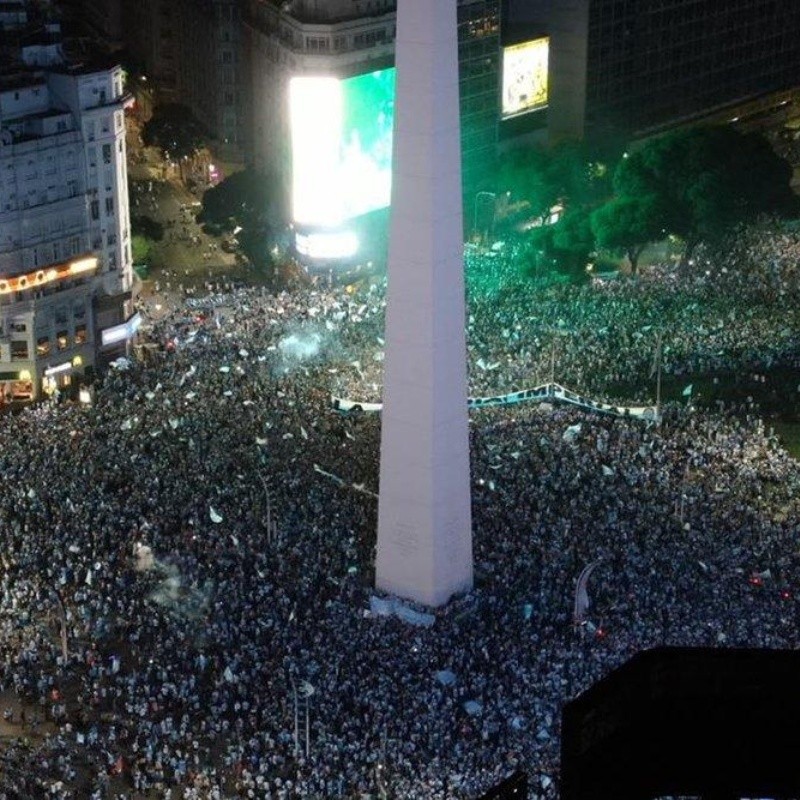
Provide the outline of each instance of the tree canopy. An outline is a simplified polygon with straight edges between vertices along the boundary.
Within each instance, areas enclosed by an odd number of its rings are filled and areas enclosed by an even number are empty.
[[[497,192],[509,192],[514,201],[524,201],[529,204],[534,216],[545,217],[554,205],[563,202],[573,206],[582,206],[594,204],[610,193],[610,175],[602,165],[592,159],[591,153],[582,142],[566,141],[549,150],[538,148],[517,148],[508,152],[501,160],[497,181]]]
[[[651,194],[636,198],[625,195],[615,197],[592,212],[590,219],[591,229],[598,247],[624,252],[629,261],[632,273],[637,273],[639,257],[648,243],[661,239],[665,235],[663,226],[666,212],[657,196]]]
[[[159,147],[165,156],[176,161],[193,155],[204,146],[204,138],[202,130],[199,124],[192,115],[189,109],[179,104],[168,104],[157,106],[152,117],[144,126],[142,130],[142,138],[145,145]]]
[[[275,183],[266,176],[253,170],[244,170],[230,175],[216,186],[209,189],[203,194],[201,220],[221,224],[232,218],[241,224],[257,224],[266,212],[269,204],[275,200]]]
[[[710,126],[673,131],[637,144],[620,158],[612,169],[584,143],[566,141],[550,150],[529,147],[512,150],[502,158],[497,179],[497,192],[509,193],[513,205],[526,202],[530,216],[545,224],[553,205],[564,206],[560,221],[533,229],[531,240],[536,252],[544,252],[568,272],[575,272],[595,246],[626,255],[635,274],[643,248],[670,235],[683,241],[685,262],[700,242],[716,247],[730,232],[762,215],[787,216],[798,214],[798,201],[790,186],[792,168],[774,152],[766,139],[758,133],[742,133],[729,126]]]
[[[266,247],[270,232],[267,221],[271,207],[278,202],[277,181],[255,170],[249,169],[232,174],[205,192],[202,199],[202,211],[198,218],[202,222],[230,228],[231,221],[242,227],[237,236],[241,248],[252,264],[263,267],[271,261]]]
[[[674,234],[684,240],[686,259],[700,241],[716,242],[735,225],[748,222],[761,214],[789,215],[797,210],[797,201],[790,188],[791,166],[773,152],[766,139],[757,134],[742,134],[727,125],[675,131],[648,141],[619,163],[613,178],[614,197],[605,208],[593,216],[595,233],[625,249],[652,241],[664,234]],[[623,216],[613,220],[614,212],[622,212]]]

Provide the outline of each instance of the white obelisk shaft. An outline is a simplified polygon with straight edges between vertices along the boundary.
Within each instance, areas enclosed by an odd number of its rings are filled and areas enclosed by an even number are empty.
[[[467,397],[458,60],[456,0],[399,0],[397,6],[396,62],[397,68],[392,201],[389,247],[385,369],[383,401],[376,577],[376,588],[431,606],[444,605],[453,594],[472,588],[472,554]]]

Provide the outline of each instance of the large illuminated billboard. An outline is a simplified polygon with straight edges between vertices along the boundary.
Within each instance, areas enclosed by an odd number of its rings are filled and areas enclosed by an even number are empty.
[[[390,202],[395,86],[395,71],[393,67],[344,79],[329,77],[295,77],[291,79],[289,91],[293,181],[293,215],[295,223],[312,226],[335,227],[353,218],[388,206]]]
[[[507,119],[544,108],[548,103],[548,80],[549,36],[536,39],[503,48],[502,99],[502,118]]]

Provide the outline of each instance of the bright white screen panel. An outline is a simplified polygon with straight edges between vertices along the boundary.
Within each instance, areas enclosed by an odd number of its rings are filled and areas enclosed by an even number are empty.
[[[549,37],[544,37],[504,48],[503,57],[502,118],[507,119],[547,107],[548,98]]]
[[[355,217],[387,207],[390,201],[395,81],[395,68],[388,68],[346,79],[310,77],[294,77],[290,83],[290,115],[293,169],[293,216],[296,223],[309,226],[336,227]]]

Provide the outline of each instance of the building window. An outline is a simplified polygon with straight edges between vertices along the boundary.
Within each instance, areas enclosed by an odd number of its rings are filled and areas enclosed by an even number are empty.
[[[82,306],[77,306],[74,311],[74,318],[77,320],[81,320],[85,319],[86,313],[86,309]]]
[[[102,150],[103,160],[104,164],[111,164],[111,144],[105,144],[102,146]]]
[[[99,220],[99,202],[96,200],[91,200],[91,216],[92,220]]]
[[[67,349],[69,345],[69,341],[68,332],[65,330],[59,330],[56,335],[58,350],[61,351]]]
[[[107,216],[113,216],[114,212],[114,201],[113,197],[107,197],[105,200],[105,210]]]
[[[11,345],[11,360],[28,360],[28,342],[24,340],[12,340]]]
[[[37,356],[47,356],[50,352],[50,342],[49,337],[45,336],[46,337],[38,337],[37,342],[36,350]]]
[[[11,332],[16,333],[25,333],[27,330],[27,326],[25,322],[11,321],[10,328]]]
[[[76,325],[75,332],[74,341],[76,345],[80,345],[84,344],[87,340],[87,327],[84,323],[80,325]]]

